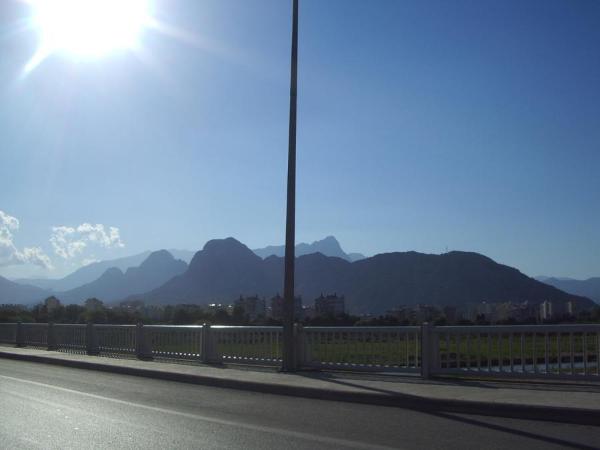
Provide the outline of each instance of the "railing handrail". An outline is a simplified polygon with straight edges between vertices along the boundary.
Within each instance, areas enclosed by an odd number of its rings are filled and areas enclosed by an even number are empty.
[[[281,326],[241,326],[219,325],[211,325],[211,329],[220,330],[227,330],[229,329],[234,330],[238,330],[242,331],[246,330],[251,331],[249,330],[258,331],[278,331],[284,328]]]
[[[575,323],[573,324],[526,324],[504,325],[493,324],[489,325],[433,325],[436,328],[455,330],[482,329],[499,328],[508,330],[513,329],[538,328],[552,328],[561,327],[566,328],[571,327],[575,328],[594,327],[600,327],[600,323]],[[421,325],[387,325],[383,326],[304,326],[304,329],[350,329],[367,330],[371,329],[375,330],[390,329],[420,329]],[[0,325],[17,325],[20,323],[23,325],[37,325],[42,326],[51,323],[55,325],[68,326],[84,326],[88,323],[36,322],[0,322]],[[213,328],[224,328],[255,329],[259,328],[276,329],[282,328],[282,325],[271,325],[267,326],[259,325],[224,325],[216,324],[210,326]],[[203,324],[176,325],[172,324],[144,324],[145,327],[202,327]],[[136,324],[118,324],[94,323],[94,326],[136,326]]]
[[[408,331],[418,331],[422,328],[419,326],[370,326],[366,327],[360,326],[306,326],[302,328],[306,331],[329,332],[335,332],[339,331],[346,332],[365,332]]]
[[[453,326],[434,326],[433,329],[435,332],[452,333],[486,333],[488,332],[493,333],[502,332],[506,333],[513,332],[519,333],[552,332],[568,332],[572,331],[577,332],[592,331],[596,331],[600,330],[600,324],[538,324],[534,325],[475,325]]]

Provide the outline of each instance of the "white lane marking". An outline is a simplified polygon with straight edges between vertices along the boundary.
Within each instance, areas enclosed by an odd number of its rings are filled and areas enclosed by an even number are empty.
[[[352,448],[390,450],[399,448],[381,445],[362,443],[339,438],[335,438],[288,430],[265,426],[248,424],[246,423],[183,412],[165,408],[156,407],[98,395],[29,380],[25,380],[4,375],[0,375],[0,378],[20,383],[28,384],[40,387],[83,396],[95,399],[166,414],[222,425],[242,428],[250,430],[307,440],[336,445],[340,445]]]

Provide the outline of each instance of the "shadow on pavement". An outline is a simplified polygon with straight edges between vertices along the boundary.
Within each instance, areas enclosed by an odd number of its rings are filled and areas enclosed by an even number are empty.
[[[298,373],[298,375],[313,379],[317,378],[326,382],[346,386],[389,396],[389,401],[383,401],[379,405],[397,407],[413,410],[429,414],[443,414],[454,413],[539,421],[553,422],[600,427],[600,414],[593,414],[586,411],[580,411],[571,412],[565,415],[565,411],[556,408],[540,406],[520,405],[515,405],[456,399],[443,399],[427,398],[412,394],[402,393],[378,387],[369,386],[332,377],[317,377],[306,374]],[[584,449],[593,447],[580,447]],[[484,425],[485,421],[480,423]]]
[[[598,450],[599,447],[576,443],[562,439],[539,434],[508,427],[502,425],[494,424],[471,418],[445,413],[439,413],[429,412],[428,414],[437,417],[460,422],[472,425],[486,428],[497,431],[504,432],[519,436],[549,443],[573,449],[590,450]]]

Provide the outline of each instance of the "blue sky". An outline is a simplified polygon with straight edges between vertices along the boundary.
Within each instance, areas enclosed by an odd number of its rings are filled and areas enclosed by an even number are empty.
[[[412,250],[439,254],[447,249],[477,251],[528,273],[578,277],[600,276],[600,1],[494,1],[300,0],[297,241],[310,241],[334,234],[346,250],[368,253]],[[149,30],[142,35],[143,53],[120,51],[92,61],[53,54],[25,76],[22,71],[39,44],[35,30],[22,30],[32,10],[25,3],[9,0],[0,5],[0,211],[19,221],[1,235],[0,276],[60,276],[88,260],[110,258],[158,248],[200,249],[207,239],[234,236],[252,248],[284,242],[285,186],[289,84],[290,3],[282,0],[154,0],[155,18],[186,35],[186,40]],[[51,261],[52,271],[31,263],[24,249],[38,248]]]

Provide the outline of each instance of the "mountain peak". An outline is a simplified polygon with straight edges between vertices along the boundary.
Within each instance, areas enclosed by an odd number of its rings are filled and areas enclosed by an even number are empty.
[[[327,256],[339,257],[349,261],[356,261],[364,258],[364,255],[357,253],[347,254],[345,253],[336,237],[332,235],[329,235],[320,240],[314,241],[310,244],[306,243],[300,243],[296,244],[295,249],[296,256],[300,256],[315,253],[321,253]],[[266,258],[272,255],[283,257],[285,253],[285,246],[268,246],[264,248],[253,250],[255,254],[262,258]]]
[[[214,239],[210,240],[205,243],[203,250],[205,250],[222,246],[241,246],[245,247],[246,246],[236,239],[232,237],[226,237],[228,238]]]
[[[228,237],[223,239],[216,239],[210,240],[205,244],[203,248],[203,252],[214,254],[219,254],[235,252],[238,253],[252,253],[252,251],[245,245],[236,239],[232,237]]]
[[[154,251],[141,263],[140,267],[146,267],[159,265],[171,262],[175,259],[171,253],[164,249],[162,250]]]
[[[211,260],[211,261],[256,260],[261,259],[255,254],[244,244],[232,237],[221,239],[214,239],[206,242],[202,250],[196,253],[190,263],[190,268],[193,272],[200,264],[200,266]]]

